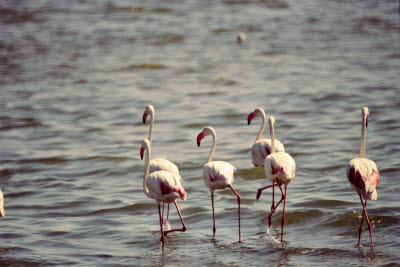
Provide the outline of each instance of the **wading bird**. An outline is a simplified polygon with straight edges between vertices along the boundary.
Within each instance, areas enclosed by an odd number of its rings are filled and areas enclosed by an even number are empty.
[[[187,193],[186,192],[181,184],[181,179],[180,175],[167,171],[156,171],[150,174],[149,173],[150,165],[151,145],[148,139],[143,139],[142,144],[140,151],[141,158],[143,159],[144,153],[146,151],[145,165],[145,169],[143,181],[143,187],[145,195],[151,199],[155,199],[158,205],[158,210],[159,214],[161,233],[162,251],[164,254],[164,245],[165,237],[168,233],[176,231],[186,231],[186,227],[176,201],[179,198],[185,201]],[[174,203],[176,207],[178,213],[182,224],[182,229],[175,229],[164,231],[163,228],[163,215],[161,215],[160,204],[161,202],[166,203]]]
[[[270,116],[268,122],[270,127],[271,139],[271,154],[265,158],[264,167],[265,172],[266,176],[273,184],[262,188],[259,188],[257,194],[256,199],[258,200],[263,190],[272,187],[278,186],[282,194],[281,199],[276,206],[272,205],[270,214],[268,215],[269,229],[272,224],[272,215],[281,202],[284,201],[283,212],[281,222],[281,243],[283,240],[283,229],[285,221],[285,210],[287,191],[287,186],[292,180],[295,176],[295,171],[296,167],[294,159],[287,153],[283,152],[275,152],[274,128],[275,120],[274,116]],[[281,187],[281,185],[284,185],[284,193]]]
[[[234,176],[233,174],[236,169],[233,165],[223,161],[211,161],[216,147],[216,136],[215,131],[211,126],[204,128],[202,132],[198,134],[197,139],[197,143],[199,147],[202,139],[206,136],[212,135],[213,139],[213,144],[207,161],[203,168],[203,176],[205,184],[209,189],[211,194],[212,207],[213,217],[213,239],[215,239],[216,226],[215,224],[214,201],[214,191],[217,189],[224,189],[229,187],[237,197],[238,207],[238,216],[239,238],[239,242],[242,242],[241,238],[240,217],[240,207],[241,197],[232,186],[232,184],[234,181]]]
[[[352,159],[348,164],[346,171],[348,180],[355,191],[356,191],[360,198],[363,211],[361,222],[359,229],[358,246],[360,245],[360,240],[361,236],[364,217],[366,218],[370,235],[372,248],[374,250],[374,246],[372,236],[372,228],[369,220],[368,215],[366,210],[367,200],[377,200],[377,193],[376,188],[379,182],[379,172],[375,163],[375,162],[365,157],[365,135],[366,129],[368,125],[368,121],[369,111],[367,107],[363,107],[362,110],[361,143],[360,144],[360,154],[359,158]],[[364,197],[365,202],[362,201]]]
[[[150,166],[149,173],[152,173],[156,171],[160,171],[163,170],[171,172],[179,175],[179,170],[177,166],[175,164],[168,160],[164,158],[155,158],[150,161]],[[143,124],[145,124],[147,116],[151,117],[148,139],[151,145],[152,145],[152,138],[154,126],[155,115],[155,111],[153,106],[151,105],[147,105],[143,114]],[[169,204],[168,202],[166,224],[168,228],[170,228],[169,215]],[[164,212],[164,203],[163,205],[163,214]]]

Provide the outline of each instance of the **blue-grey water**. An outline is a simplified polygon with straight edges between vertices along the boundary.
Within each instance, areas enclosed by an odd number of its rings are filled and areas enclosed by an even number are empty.
[[[195,266],[237,265],[304,266],[344,266],[355,265],[390,266],[400,263],[400,185],[400,92],[399,1],[324,1],[252,0],[162,1],[84,1],[10,1],[0,0],[0,188],[4,191],[6,216],[0,220],[0,266],[36,265]],[[143,163],[139,155],[140,141],[147,137],[149,124],[143,125],[142,116],[146,104],[153,104],[156,110],[152,155],[169,159],[178,165],[188,197],[186,201],[178,201],[187,227],[187,232],[168,234],[163,255],[161,249],[157,204],[142,193]],[[270,191],[264,192],[259,202],[255,201],[257,188],[268,185],[263,170],[252,167],[250,150],[262,121],[256,118],[248,127],[247,114],[262,106],[268,114],[276,117],[275,134],[296,161],[296,176],[288,188],[284,242],[279,242],[281,206],[273,218],[273,226],[269,232],[267,216],[271,203]],[[362,208],[358,197],[346,179],[346,164],[359,153],[361,109],[368,105],[370,112],[366,141],[366,156],[376,162],[380,172],[377,201],[368,202],[367,208],[373,228],[373,236],[376,249],[372,252],[367,228],[365,224],[360,247],[356,247]],[[215,197],[217,230],[216,240],[212,241],[212,219],[210,193],[203,183],[202,170],[212,144],[209,137],[197,148],[196,135],[207,125],[213,126],[217,134],[217,147],[214,159],[227,161],[236,167],[234,187],[242,197],[242,243],[237,242],[237,200],[229,189],[217,191]],[[246,33],[247,41],[238,45],[235,37],[240,32]],[[177,214],[171,210],[172,226],[181,226]]]

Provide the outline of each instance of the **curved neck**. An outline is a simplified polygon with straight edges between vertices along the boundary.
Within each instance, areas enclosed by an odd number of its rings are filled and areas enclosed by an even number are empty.
[[[272,123],[271,127],[270,132],[271,130],[271,154],[277,152],[275,151],[274,136],[274,126]]]
[[[257,136],[255,141],[256,141],[260,140],[264,131],[266,123],[266,118],[265,114],[262,114],[262,124],[260,130],[258,134],[258,136]]]
[[[362,123],[361,132],[360,150],[360,158],[364,158],[365,156],[365,140],[366,124],[366,119],[363,115]]]
[[[154,125],[154,111],[150,114],[151,118],[151,121],[149,131],[148,139],[151,145],[152,142],[152,138]]]
[[[148,189],[146,184],[149,173],[150,163],[150,147],[147,147],[146,150],[145,167],[143,183],[143,188],[144,192],[147,197],[152,198],[152,197]]]
[[[216,135],[214,131],[212,131],[211,134],[213,138],[213,142],[212,146],[208,159],[206,163],[210,162],[211,161],[215,151],[216,147]]]

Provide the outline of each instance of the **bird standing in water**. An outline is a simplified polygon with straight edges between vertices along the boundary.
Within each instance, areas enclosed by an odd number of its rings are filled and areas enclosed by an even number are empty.
[[[372,227],[369,220],[368,215],[366,210],[367,200],[377,200],[377,193],[376,188],[379,182],[379,172],[375,163],[375,162],[365,157],[365,135],[366,129],[368,125],[368,121],[369,111],[367,107],[363,107],[362,110],[361,141],[360,142],[360,154],[359,158],[353,159],[348,163],[346,171],[348,180],[355,191],[356,191],[360,198],[362,207],[363,207],[363,212],[359,229],[358,246],[360,245],[360,241],[362,230],[363,222],[365,217],[368,225],[368,229],[370,234],[372,249],[374,249],[374,246],[372,236]]]

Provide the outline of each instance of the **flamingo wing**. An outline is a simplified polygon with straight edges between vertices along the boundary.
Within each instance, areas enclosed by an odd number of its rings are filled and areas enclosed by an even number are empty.
[[[203,176],[205,183],[211,190],[218,189],[223,189],[230,185],[234,182],[234,171],[237,169],[233,165],[223,161],[213,161],[204,165],[203,172]]]
[[[266,157],[271,153],[271,139],[263,139],[256,141],[253,145],[251,149],[252,155],[252,160],[253,164],[255,167],[259,167],[264,166],[264,162]],[[276,152],[285,152],[283,144],[278,140],[276,139],[274,140],[275,142]]]
[[[287,185],[295,177],[295,173],[296,165],[294,159],[287,153],[283,152],[274,153],[269,155],[265,158],[264,166],[266,177],[272,181],[276,181],[277,178],[279,183]]]
[[[186,192],[181,184],[181,179],[180,175],[175,174],[171,172],[165,171],[157,171],[152,173],[148,176],[146,185],[152,196],[159,202],[168,202],[166,203],[174,202],[177,198],[181,198],[182,200],[186,200]]]
[[[379,172],[376,165],[372,160],[365,158],[357,158],[350,161],[347,167],[346,171],[348,180],[353,188],[357,193],[362,195],[366,200],[377,200],[377,193],[376,188],[379,182]]]
[[[158,171],[162,171],[162,170],[171,172],[179,175],[179,170],[177,166],[175,164],[168,160],[164,158],[158,158],[154,159],[151,159],[149,173],[152,173]]]

